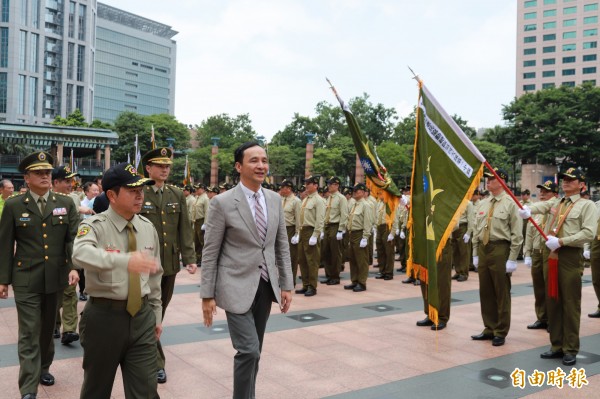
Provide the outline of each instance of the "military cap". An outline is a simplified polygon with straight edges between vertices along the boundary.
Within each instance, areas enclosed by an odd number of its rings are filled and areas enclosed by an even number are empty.
[[[115,165],[107,170],[104,175],[102,184],[105,191],[115,187],[137,187],[147,185],[154,185],[156,181],[140,176],[132,165],[125,162]]]
[[[479,189],[475,189],[473,192],[473,195],[480,195],[480,191]]]
[[[558,193],[558,186],[551,180],[547,180],[541,185],[537,185],[536,187],[540,189],[544,189],[551,192]]]
[[[318,185],[320,180],[319,176],[312,176],[312,175],[304,179],[304,182],[305,184],[310,183]]]
[[[218,186],[211,186],[213,187],[209,187],[209,191],[210,189],[213,193],[218,194],[220,193],[220,190]]]
[[[342,194],[345,195],[352,194],[353,192],[353,188],[351,187],[346,186],[342,188]]]
[[[300,185],[298,188],[298,192],[304,192],[306,188],[305,185]]]
[[[183,190],[190,192],[194,190],[192,189],[194,189],[192,185],[184,185]]]
[[[54,160],[52,156],[46,152],[41,151],[33,153],[25,157],[20,163],[18,169],[21,173],[25,173],[32,170],[52,170],[53,168],[52,163],[53,165]]]
[[[506,171],[502,169],[496,168],[494,168],[494,170],[499,177],[505,181],[508,179],[508,175]],[[495,175],[491,172],[486,170],[484,173],[484,176],[490,178],[495,178]]]
[[[360,190],[367,191],[367,188],[365,184],[363,183],[358,183],[353,187],[353,191]]]
[[[585,181],[585,177],[582,171],[578,168],[572,168],[574,167],[567,169],[566,171],[559,174],[559,177],[562,178],[566,177],[584,182]]]
[[[286,179],[284,179],[280,184],[281,187],[288,187],[293,188],[294,186],[294,185],[290,180]]]
[[[581,190],[580,195],[583,196],[590,196],[590,195],[589,191],[584,189],[585,190]]]
[[[80,176],[80,174],[72,172],[67,164],[53,169],[52,175],[52,179],[69,179],[78,176]]]
[[[327,180],[327,184],[334,184],[334,183],[339,185],[340,183],[341,185],[341,180],[340,178],[336,176],[333,176]]]
[[[157,148],[149,151],[142,157],[142,161],[144,165],[151,163],[157,164],[161,164],[170,165],[172,164],[171,155],[172,157],[172,150],[169,148],[163,147],[161,148]]]
[[[270,184],[268,182],[264,181],[263,181],[261,185],[262,187],[266,189],[270,189]],[[226,183],[224,183],[223,186],[225,188]]]
[[[411,186],[409,185],[407,185],[403,187],[402,190],[405,191],[409,191],[411,190]]]
[[[524,195],[530,195],[531,193],[529,189],[524,189],[526,190],[523,190],[521,194]]]

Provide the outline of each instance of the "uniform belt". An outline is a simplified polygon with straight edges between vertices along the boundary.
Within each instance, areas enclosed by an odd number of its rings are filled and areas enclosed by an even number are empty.
[[[361,230],[351,230],[351,233],[362,232],[365,230],[363,229],[359,229]]]
[[[329,223],[325,226],[330,226],[339,225],[339,222],[331,222],[333,223]]]
[[[487,245],[497,245],[506,244],[510,244],[510,241],[506,240],[492,240],[494,241],[489,241]]]
[[[121,309],[126,309],[127,305],[127,300],[116,300],[107,298],[99,297],[90,297],[90,302],[95,305],[99,305],[106,308]],[[148,296],[147,295],[142,298],[142,305],[146,304],[148,300]]]
[[[541,249],[532,249],[532,252],[538,254],[542,254],[543,250]]]

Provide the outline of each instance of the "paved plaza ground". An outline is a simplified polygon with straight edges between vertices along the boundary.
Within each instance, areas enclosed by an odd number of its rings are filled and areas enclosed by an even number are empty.
[[[571,387],[566,379],[562,389],[549,385],[546,380],[540,387],[532,386],[527,380],[523,388],[513,386],[511,374],[518,367],[527,378],[537,370],[543,373],[561,368],[567,375],[572,371],[558,360],[541,360],[539,354],[549,349],[548,334],[543,330],[527,330],[526,325],[535,321],[533,294],[529,269],[521,263],[512,280],[512,325],[504,346],[494,348],[489,341],[475,342],[469,337],[482,331],[477,274],[472,272],[467,282],[453,282],[451,317],[447,329],[437,332],[414,324],[424,317],[420,287],[400,283],[404,276],[397,274],[391,281],[375,280],[372,267],[366,292],[356,293],[342,289],[342,285],[333,286],[319,285],[317,295],[313,297],[294,295],[290,313],[283,316],[275,306],[268,325],[257,384],[257,398],[493,398],[593,398],[600,398],[600,320],[586,317],[597,305],[589,268],[584,272],[581,329],[581,352],[577,361],[578,376],[585,372],[588,384],[579,389]],[[199,292],[200,274],[190,275],[183,271],[178,275],[176,290],[164,321],[163,345],[167,358],[168,383],[159,386],[160,398],[230,398],[232,394],[233,349],[228,335],[224,311],[219,309],[212,329],[202,326]],[[12,293],[10,298],[0,302],[0,398],[18,398],[17,317]],[[65,399],[78,398],[83,377],[81,348],[78,342],[65,347],[56,340],[57,352],[51,371],[56,378],[56,385],[49,387],[40,386],[38,398]],[[113,391],[113,398],[124,398],[119,371]],[[341,284],[349,282],[347,271]],[[85,303],[79,302],[80,311]]]

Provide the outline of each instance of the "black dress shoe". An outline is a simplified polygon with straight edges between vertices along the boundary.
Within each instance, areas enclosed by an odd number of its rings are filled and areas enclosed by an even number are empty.
[[[546,322],[543,322],[539,320],[536,320],[534,323],[527,326],[528,329],[546,329],[548,326]]]
[[[446,328],[446,323],[440,321],[438,325],[433,325],[432,324],[431,329],[435,331],[436,330],[441,330],[445,328]]]
[[[360,284],[355,284],[357,285],[353,288],[353,292],[359,292],[366,291],[366,287],[364,285]]]
[[[402,283],[406,284],[415,283],[416,279],[412,277],[408,277],[408,278],[402,281]]]
[[[422,327],[429,326],[433,326],[434,324],[434,322],[428,317],[427,317],[424,319],[416,322],[416,325]]]
[[[83,294],[85,293],[80,293],[79,298],[80,301],[87,301],[87,295]]]
[[[386,275],[382,278],[386,281],[392,280],[394,278],[393,275]]]
[[[298,294],[304,294],[308,291],[307,290],[306,288],[301,288],[303,289],[299,289],[295,290],[295,293]]]
[[[540,353],[540,358],[545,359],[549,359],[562,358],[564,355],[565,354],[561,351],[554,351],[550,350],[541,354]]]
[[[564,354],[563,360],[562,361],[563,365],[568,366],[572,366],[576,364],[576,355],[570,354]]]
[[[61,338],[61,334],[59,328],[55,328],[53,334],[53,338]]]
[[[413,282],[413,285],[418,286],[422,285],[421,284],[421,281],[417,279]]]
[[[459,282],[463,282],[468,280],[469,279],[465,276],[461,275],[456,279]]]
[[[454,274],[451,279],[453,280],[457,280],[460,276],[459,274]]]
[[[40,383],[45,386],[51,386],[55,384],[55,379],[53,375],[49,373],[42,373],[40,377]]]
[[[355,289],[354,288],[358,285],[354,283],[347,285],[344,286],[344,289],[349,290]]]
[[[167,378],[166,371],[163,369],[159,369],[157,372],[157,383],[162,384],[166,383],[167,382]]]
[[[598,310],[593,313],[588,314],[588,317],[593,318],[600,318],[600,310]]]
[[[329,284],[327,283],[331,280],[330,279],[327,279],[323,280],[318,281],[322,284]]]
[[[317,294],[317,290],[315,288],[311,287],[309,287],[304,294],[304,296],[308,297],[315,296]]]
[[[74,332],[63,332],[61,340],[61,344],[66,345],[79,340],[79,334]]]
[[[494,336],[492,340],[492,345],[495,346],[501,346],[505,344],[505,338],[503,337]]]
[[[385,275],[381,273],[377,273],[375,276],[375,279],[384,279]]]
[[[34,393],[29,393],[24,395],[20,398],[23,399],[36,399],[37,397],[38,396]]]
[[[340,280],[338,279],[331,279],[325,284],[330,285],[338,285],[340,284]]]
[[[474,340],[493,340],[494,336],[491,334],[487,334],[481,333],[477,335],[473,335],[470,337]]]

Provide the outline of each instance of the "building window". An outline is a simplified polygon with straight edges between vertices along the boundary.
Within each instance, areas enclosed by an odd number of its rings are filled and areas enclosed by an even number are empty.
[[[37,116],[37,83],[38,79],[35,77],[29,77],[29,102],[28,115],[33,116]]]
[[[586,67],[582,69],[583,74],[591,74],[596,73],[597,69],[596,67]]]
[[[569,87],[575,87],[575,82],[573,81],[566,81],[568,82],[564,82],[563,81],[562,86]]]
[[[586,49],[597,48],[597,41],[593,41],[591,42],[584,42],[583,45],[583,49]]]
[[[585,25],[586,24],[591,24],[598,23],[598,16],[593,16],[589,17],[584,17],[583,21]]]
[[[547,35],[543,35],[543,41],[549,41],[556,40],[556,34],[545,34]]]
[[[575,75],[576,72],[575,69],[563,69],[562,72],[562,76],[568,76]]]
[[[556,21],[552,21],[550,22],[545,22],[543,25],[543,29],[552,29],[556,28]]]
[[[85,65],[85,46],[79,45],[78,44],[77,65],[77,75],[76,77],[77,81],[83,81],[84,79]]]
[[[583,35],[584,37],[593,36],[597,36],[598,34],[598,29],[596,28],[592,29],[588,29],[583,31]]]
[[[576,44],[565,44],[562,46],[562,50],[565,51],[572,51],[576,50]]]
[[[584,80],[583,79],[582,84],[590,84],[594,86],[596,86],[596,80]]]
[[[571,31],[567,32],[563,32],[562,38],[565,39],[572,39],[576,38],[576,32],[574,31]]]
[[[587,55],[583,55],[583,60],[584,62],[589,61],[596,61],[597,59],[597,55],[595,54],[589,54]]]
[[[536,48],[527,48],[529,49],[524,49],[524,55],[535,55],[536,53]]]
[[[555,60],[554,58],[551,58],[547,59],[543,59],[542,62],[543,65],[553,65],[555,64]]]
[[[554,88],[555,87],[555,83],[543,83],[542,85],[542,89]]]
[[[131,87],[136,88],[139,86],[136,84],[128,82],[125,82],[125,85]]]
[[[524,6],[525,8],[536,7],[537,5],[537,0],[527,0],[529,1],[525,1]]]
[[[133,94],[125,93],[125,97],[135,99],[139,98],[138,97],[138,96]]]
[[[19,75],[18,93],[18,97],[17,101],[18,105],[18,109],[17,113],[23,115],[25,112],[25,94],[26,76],[22,75]]]
[[[27,32],[22,30],[20,32],[19,53],[19,69],[24,70],[26,69],[26,60],[27,38]]]
[[[39,0],[32,0],[31,5],[31,16],[32,26],[37,29],[39,29],[39,17],[40,13],[39,11],[40,5]]]
[[[138,74],[133,72],[126,71],[126,75],[132,76],[134,77],[138,77]]]
[[[546,46],[548,47],[543,47],[543,53],[552,53],[556,51],[556,46]]]
[[[1,6],[1,15],[0,22],[9,22],[10,1],[11,0],[0,0],[2,1]],[[4,74],[5,76],[6,78],[6,74]]]
[[[554,77],[555,75],[555,71],[551,70],[553,71],[543,71],[542,73],[542,77],[546,78],[549,77]]]
[[[571,7],[566,7],[563,9],[563,13],[564,15],[573,14],[577,12],[577,7],[575,6]]]
[[[523,66],[526,67],[535,67],[536,65],[536,60],[527,60],[523,62]]]
[[[524,28],[525,31],[535,31],[536,29],[536,24],[527,24],[529,25],[525,25]]]
[[[69,4],[69,14],[68,19],[69,23],[68,28],[68,37],[70,38],[74,38],[75,22],[75,16],[76,4],[74,1],[70,1]]]
[[[598,9],[598,3],[592,3],[594,4],[590,4],[584,5],[584,12],[587,11],[599,10]]]
[[[7,73],[5,72],[1,72],[0,75],[0,113],[6,113],[7,111]]]
[[[556,0],[544,0],[543,4],[546,5],[556,4]]]
[[[75,108],[80,110],[81,112],[83,108],[83,106],[84,86],[77,86],[76,89],[76,101]]]
[[[526,72],[528,73],[523,73],[523,79],[534,79],[536,77],[536,73],[534,72]]]
[[[537,17],[537,12],[531,12],[529,13],[525,13],[524,15],[524,19],[527,20],[532,19],[536,19]]]
[[[524,43],[532,43],[536,42],[536,36],[526,36],[528,37],[524,37]]]
[[[562,61],[563,65],[565,63],[572,63],[576,62],[576,58],[575,56],[571,56],[569,57],[563,57]]]
[[[523,85],[523,91],[535,91],[535,84],[529,84],[527,85]]]
[[[21,15],[20,13],[21,20],[20,18],[21,25],[26,26],[27,26],[27,5],[28,1],[26,0],[21,0]]]
[[[31,41],[30,46],[30,66],[29,70],[32,72],[38,72],[38,65],[39,61],[38,52],[39,35],[37,34],[31,33],[30,36]]]
[[[67,69],[67,79],[73,79],[74,62],[75,44],[70,42],[68,44]]]
[[[86,26],[86,6],[82,4],[79,4],[78,29],[78,39],[81,40],[85,40],[86,34],[85,36]]]
[[[568,27],[577,25],[576,24],[576,19],[565,19],[567,20],[563,20],[563,27]]]
[[[550,10],[546,10],[543,12],[543,16],[546,17],[556,16],[557,15],[557,11],[556,9],[552,9]]]
[[[67,84],[66,103],[66,111],[67,115],[71,114],[74,111],[73,106],[73,84]]]
[[[0,67],[4,68],[8,67],[8,39],[9,32],[8,28],[4,27],[0,27]]]

